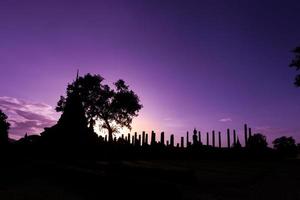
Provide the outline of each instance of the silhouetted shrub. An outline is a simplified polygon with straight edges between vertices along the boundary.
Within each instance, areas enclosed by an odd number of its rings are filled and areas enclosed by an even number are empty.
[[[266,137],[263,135],[259,133],[257,133],[248,138],[248,141],[247,146],[250,150],[254,150],[257,151],[266,149],[268,144],[267,145]]]
[[[284,154],[285,155],[289,155],[293,156],[297,154],[297,147],[294,138],[290,137],[282,136],[284,137],[277,138],[273,141],[274,149],[280,153]]]
[[[0,144],[7,144],[9,140],[8,137],[8,131],[10,127],[10,125],[7,120],[7,116],[2,111],[1,109],[0,111]]]

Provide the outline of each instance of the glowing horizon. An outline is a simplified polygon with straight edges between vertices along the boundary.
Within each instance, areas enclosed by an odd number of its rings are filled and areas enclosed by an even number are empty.
[[[196,128],[203,132],[214,130],[224,132],[226,128],[235,129],[241,134],[244,122],[252,127],[254,132],[260,132],[266,135],[270,141],[282,135],[291,136],[300,142],[300,125],[297,120],[300,113],[300,89],[294,87],[293,83],[296,72],[288,66],[293,56],[290,51],[299,44],[300,27],[298,28],[300,3],[296,1],[289,1],[282,3],[265,1],[244,3],[235,0],[231,3],[224,1],[159,1],[100,1],[88,3],[82,1],[70,2],[62,0],[58,3],[51,1],[38,2],[29,0],[25,2],[0,1],[0,23],[2,27],[0,34],[0,106],[9,117],[12,124],[11,134],[21,138],[26,132],[35,133],[47,126],[51,126],[60,116],[54,110],[60,95],[64,95],[67,84],[73,80],[79,67],[81,75],[88,73],[99,74],[105,78],[105,83],[110,84],[121,78],[135,91],[144,107],[133,123],[133,132],[143,129],[149,133],[152,129],[158,133],[175,134],[175,139]]]

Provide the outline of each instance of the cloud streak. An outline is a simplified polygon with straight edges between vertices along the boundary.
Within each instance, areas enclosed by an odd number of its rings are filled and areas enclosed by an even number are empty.
[[[36,134],[42,132],[44,127],[50,127],[56,123],[57,119],[55,112],[52,106],[44,103],[37,103],[19,99],[13,97],[1,96],[0,99],[0,109],[8,116],[8,120],[11,124],[10,135],[14,138],[19,138],[26,133],[31,134]]]
[[[256,132],[257,132],[278,137],[281,136],[286,135],[288,136],[289,134],[294,135],[295,135],[299,132],[297,128],[285,128],[266,126],[268,125],[264,126],[258,126],[254,128]]]
[[[231,122],[233,120],[230,118],[223,118],[218,121],[220,122]]]

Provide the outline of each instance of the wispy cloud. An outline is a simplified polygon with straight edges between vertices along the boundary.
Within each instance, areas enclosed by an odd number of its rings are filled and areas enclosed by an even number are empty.
[[[171,121],[173,119],[171,118],[167,117],[162,120],[166,121]]]
[[[185,120],[182,120],[174,118],[166,117],[167,118],[163,118],[163,126],[165,126],[167,128],[181,128],[185,126]]]
[[[297,129],[289,128],[285,128],[266,126],[268,125],[264,126],[260,126],[254,127],[255,130],[260,133],[268,134],[276,136],[280,136],[282,135],[293,134],[299,132]]]
[[[233,120],[230,118],[223,118],[218,121],[220,122],[231,122]]]
[[[2,96],[0,99],[0,109],[6,114],[11,125],[10,134],[15,137],[22,136],[26,133],[31,134],[38,133],[42,132],[44,127],[49,127],[55,124],[57,120],[53,107],[47,104],[43,103],[37,103],[19,99],[12,97]]]
[[[300,139],[299,134],[299,129],[297,128],[287,128],[275,127],[267,125],[263,126],[260,126],[254,127],[254,132],[257,133],[261,133],[267,136],[267,138],[269,141],[270,144],[275,138],[283,136],[292,136],[299,142]]]

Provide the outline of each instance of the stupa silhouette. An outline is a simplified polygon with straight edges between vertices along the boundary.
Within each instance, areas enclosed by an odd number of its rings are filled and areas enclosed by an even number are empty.
[[[67,96],[66,103],[64,110],[61,116],[56,125],[49,128],[45,128],[45,131],[41,133],[43,143],[71,145],[82,144],[88,144],[95,143],[98,137],[96,133],[92,129],[88,128],[88,123],[82,103],[80,96],[77,89],[78,71],[75,83],[74,91]]]

